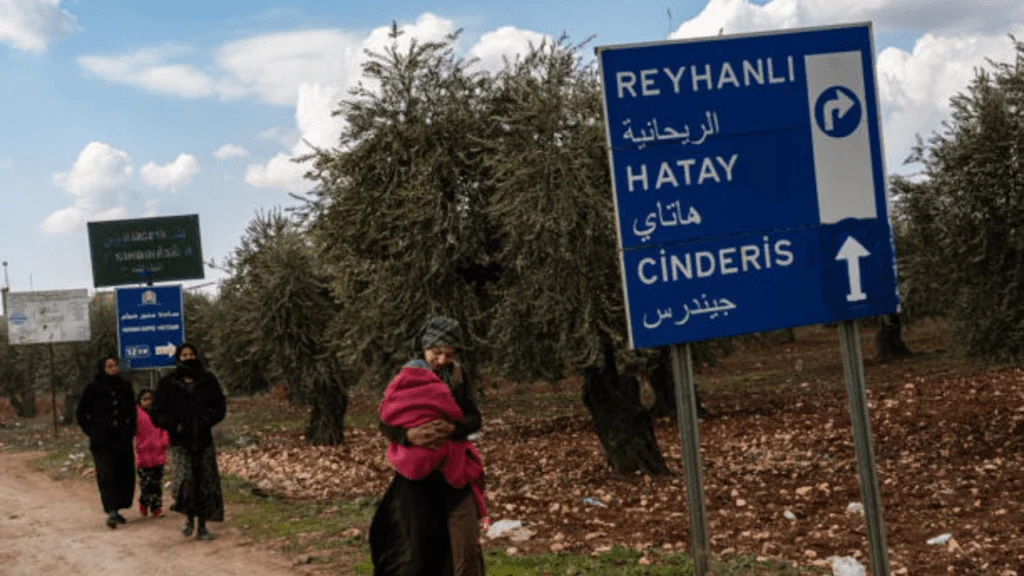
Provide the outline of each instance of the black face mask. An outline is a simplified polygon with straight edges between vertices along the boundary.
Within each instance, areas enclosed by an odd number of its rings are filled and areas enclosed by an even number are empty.
[[[199,359],[190,359],[186,360],[183,360],[178,363],[185,368],[186,372],[193,376],[201,375],[202,371],[202,365]]]

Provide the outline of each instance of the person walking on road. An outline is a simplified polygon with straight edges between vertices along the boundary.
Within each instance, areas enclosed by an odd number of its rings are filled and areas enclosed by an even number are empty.
[[[120,376],[117,356],[107,356],[101,360],[93,382],[85,388],[76,410],[76,417],[80,427],[89,438],[89,445],[95,465],[96,478],[104,511],[107,515],[106,525],[113,530],[127,521],[118,511],[130,508],[134,499],[135,481],[135,458],[131,442],[136,432],[136,420],[135,399],[131,384]]]
[[[226,414],[226,400],[217,378],[205,368],[194,346],[183,342],[176,350],[176,370],[158,383],[150,413],[152,423],[169,432],[170,448],[169,453],[174,489],[174,502],[170,509],[185,515],[186,519],[182,532],[188,538],[195,532],[198,540],[213,540],[213,535],[207,530],[207,521],[220,522],[224,520],[223,496],[212,433],[212,428],[223,420]]]
[[[155,519],[162,514],[162,484],[166,459],[166,453],[169,443],[168,431],[155,427],[149,414],[153,399],[153,391],[148,389],[139,392],[137,411],[137,430],[135,438],[136,467],[138,472],[140,496],[139,501],[139,512],[144,517],[150,512]]]

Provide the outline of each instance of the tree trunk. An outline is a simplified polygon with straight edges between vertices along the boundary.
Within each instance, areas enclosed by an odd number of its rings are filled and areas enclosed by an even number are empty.
[[[309,406],[313,404],[313,400],[310,393],[306,390],[298,383],[293,384],[290,380],[286,385],[286,396],[289,403],[295,406]]]
[[[66,392],[63,405],[61,421],[62,425],[67,426],[71,426],[76,424],[76,411],[78,402],[81,394],[73,392]]]
[[[583,388],[583,401],[592,417],[595,429],[607,460],[617,474],[628,474],[638,471],[651,475],[661,475],[669,472],[654,435],[653,419],[640,403],[638,379],[630,375],[618,375],[614,359],[614,352],[609,338],[604,338],[605,360],[603,367],[590,366],[586,369]]]
[[[655,403],[651,410],[651,415],[656,418],[671,418],[675,421],[678,416],[675,393],[675,385],[671,367],[671,356],[669,347],[660,348],[657,365],[649,373],[649,379],[651,386],[655,393]],[[697,406],[698,418],[705,418],[709,416],[701,400],[699,390],[695,384],[694,390]]]
[[[335,446],[344,443],[344,420],[349,401],[346,389],[338,382],[325,378],[315,383],[310,395],[310,399],[312,406],[310,418],[306,431],[306,437],[308,445],[321,446]]]
[[[18,418],[29,419],[36,418],[37,412],[35,397],[35,392],[32,390],[24,390],[12,393],[9,397],[10,402]]]
[[[656,418],[677,418],[677,413],[673,379],[671,369],[671,362],[669,348],[664,347],[659,350],[657,363],[648,373],[649,382],[655,394],[655,401],[651,411],[652,416]]]
[[[912,354],[904,342],[901,335],[901,319],[899,313],[882,316],[876,336],[876,349],[879,361],[885,361],[899,357],[908,356]]]

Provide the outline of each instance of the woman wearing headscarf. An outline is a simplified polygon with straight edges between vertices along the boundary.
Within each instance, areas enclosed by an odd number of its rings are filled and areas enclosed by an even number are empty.
[[[223,497],[212,434],[212,428],[224,419],[226,412],[226,400],[217,378],[203,366],[196,347],[184,342],[176,350],[176,369],[159,381],[149,415],[154,425],[168,431],[170,442],[169,453],[174,491],[174,502],[170,509],[187,516],[182,533],[189,538],[195,530],[198,540],[213,540],[206,526],[207,521],[223,522],[224,516]]]
[[[76,410],[76,417],[80,427],[89,438],[89,445],[95,464],[96,478],[104,511],[107,515],[106,525],[112,529],[127,521],[118,511],[130,508],[134,499],[135,479],[135,462],[133,439],[136,432],[136,415],[134,396],[131,384],[120,376],[117,356],[107,356],[100,360],[94,380],[85,388]]]
[[[438,469],[421,480],[411,480],[397,472],[376,511],[370,529],[370,544],[375,576],[476,576],[484,574],[483,556],[479,545],[480,529],[478,508],[472,484],[457,489],[447,481],[443,472]],[[467,374],[455,360],[457,352],[463,348],[459,323],[450,317],[436,317],[427,322],[413,341],[417,354],[402,368],[428,368],[448,386],[463,416],[458,422],[439,419],[411,428],[390,426],[382,421],[379,428],[392,444],[400,446],[436,446],[447,440],[463,441],[481,428],[480,413],[473,398]]]

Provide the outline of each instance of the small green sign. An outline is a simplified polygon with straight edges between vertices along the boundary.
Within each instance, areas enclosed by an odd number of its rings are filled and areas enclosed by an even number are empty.
[[[88,222],[88,230],[94,283],[94,287],[101,287],[198,279],[204,278],[204,267],[198,214],[125,220]]]

